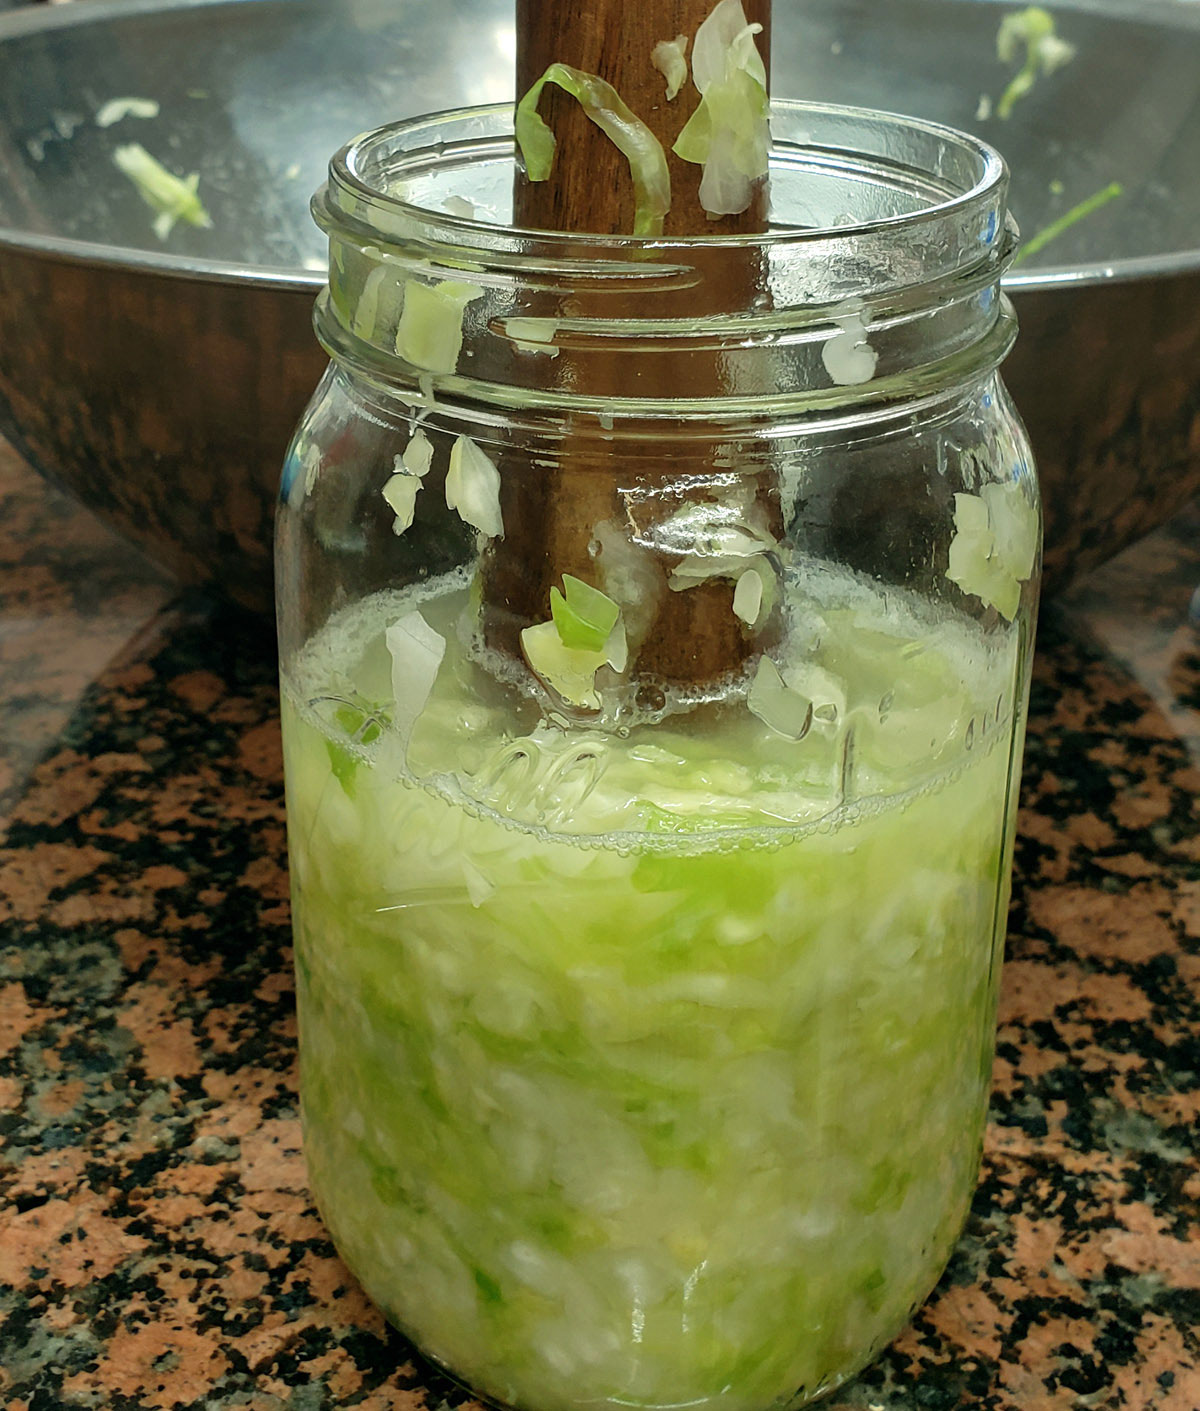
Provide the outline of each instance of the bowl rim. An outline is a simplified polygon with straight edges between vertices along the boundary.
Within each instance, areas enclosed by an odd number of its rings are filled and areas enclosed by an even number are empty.
[[[0,247],[74,264],[95,265],[132,273],[145,272],[172,278],[316,292],[325,284],[325,274],[319,271],[190,256],[37,233],[0,223]],[[1007,292],[1063,291],[1074,288],[1200,273],[1200,243],[1193,247],[1168,253],[1007,272],[1002,283]],[[216,7],[238,8],[249,0],[87,0],[86,4],[31,6],[0,14],[0,44],[33,34],[106,22],[132,20],[142,15]],[[1071,9],[1200,32],[1200,4],[1193,6],[1178,0],[1137,0],[1136,8],[1127,0],[1051,0],[1053,9]]]

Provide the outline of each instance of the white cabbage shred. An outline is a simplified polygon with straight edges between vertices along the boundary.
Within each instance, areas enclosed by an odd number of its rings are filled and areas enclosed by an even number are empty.
[[[769,112],[766,69],[754,41],[762,26],[748,24],[740,0],[721,0],[697,30],[692,55],[692,78],[702,100],[672,148],[682,160],[703,165],[699,201],[711,218],[745,211],[750,205],[755,183],[767,174],[769,163]]]
[[[304,471],[304,477],[305,495],[311,495],[316,485],[322,461],[320,448],[315,443],[308,446],[303,455],[302,464]]]
[[[804,738],[812,724],[813,704],[811,700],[788,686],[775,663],[765,655],[760,658],[747,698],[748,709],[769,728],[787,739],[797,741]]]
[[[94,120],[97,127],[106,128],[128,116],[151,120],[159,115],[160,105],[156,100],[134,97],[109,99],[97,112]]]
[[[477,443],[465,436],[459,436],[452,446],[445,486],[445,495],[448,508],[456,510],[462,519],[489,537],[503,537],[504,531],[499,499],[500,479],[498,470]]]
[[[825,342],[822,349],[822,361],[832,381],[839,385],[855,385],[869,381],[874,375],[879,355],[869,344],[866,337],[869,315],[861,305],[848,302],[833,311],[832,319],[840,331]]]
[[[430,626],[419,611],[411,611],[387,628],[384,639],[391,658],[391,677],[395,704],[392,713],[392,726],[406,747],[414,725],[430,696],[446,649],[446,640]]]
[[[391,476],[381,491],[384,499],[394,511],[393,532],[398,536],[403,534],[411,525],[414,518],[416,497],[421,487],[421,479],[406,473],[399,473]]]
[[[748,569],[739,576],[736,582],[733,600],[733,610],[736,616],[752,626],[757,622],[763,601],[763,579],[755,569]]]
[[[409,441],[404,451],[393,458],[394,472],[380,492],[394,512],[393,533],[401,536],[411,525],[414,518],[416,497],[422,486],[422,478],[428,473],[432,460],[433,446],[419,427]]]
[[[679,34],[672,40],[661,41],[654,46],[651,55],[651,64],[663,75],[666,82],[666,99],[671,102],[677,96],[687,79],[688,69],[686,54],[688,39],[685,34]]]
[[[395,460],[395,467],[398,472],[402,469],[411,476],[424,477],[430,469],[433,453],[432,444],[419,426],[410,439],[405,449]]]
[[[771,613],[778,596],[778,581],[774,570],[766,557],[761,555],[752,560],[736,580],[733,602],[733,612],[752,629],[759,627]]]
[[[505,322],[505,331],[520,351],[543,355],[553,358],[559,355],[560,349],[554,345],[553,339],[558,327],[558,321],[550,318],[524,317],[510,317]]]
[[[978,495],[960,492],[955,495],[955,533],[950,545],[946,576],[965,592],[996,608],[1006,620],[1012,621],[1019,607],[1022,582],[1030,577],[1036,564],[1039,538],[1037,513],[1018,481],[985,484]]]
[[[566,647],[562,642],[556,624],[548,621],[525,628],[520,635],[522,651],[530,668],[538,678],[564,700],[583,709],[595,711],[600,709],[600,699],[595,687],[595,674],[605,662],[604,654],[591,650]]]
[[[777,543],[767,530],[750,522],[751,506],[738,496],[728,502],[697,502],[686,504],[656,527],[655,545],[659,552],[681,554],[682,558],[668,576],[668,587],[674,591],[684,591],[700,583],[719,578],[738,578],[769,549],[778,548]]]
[[[626,670],[629,660],[629,646],[623,617],[618,619],[603,648],[606,664],[619,674]]]
[[[397,276],[382,263],[369,271],[363,282],[354,306],[352,332],[368,340],[374,336],[379,319],[379,310],[384,283],[388,280],[397,292],[400,286]]]

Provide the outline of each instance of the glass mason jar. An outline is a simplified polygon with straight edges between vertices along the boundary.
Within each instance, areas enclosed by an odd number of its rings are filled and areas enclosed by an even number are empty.
[[[279,625],[306,1153],[315,1197],[341,1254],[389,1319],[483,1397],[535,1411],[594,1406],[765,1408],[801,1403],[849,1377],[896,1334],[939,1277],[961,1227],[977,1175],[987,1098],[1037,588],[1039,501],[1026,436],[995,371],[1015,332],[998,280],[1014,248],[1003,161],[977,139],[908,118],[818,105],[774,105],[771,231],[759,236],[640,239],[523,231],[509,225],[514,161],[510,108],[447,113],[369,133],[338,154],[314,209],[330,240],[330,277],[315,322],[332,361],[289,450],[278,520]]]

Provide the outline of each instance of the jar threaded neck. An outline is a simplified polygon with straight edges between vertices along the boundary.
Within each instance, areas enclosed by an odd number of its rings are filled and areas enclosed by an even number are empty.
[[[507,224],[515,150],[509,106],[464,110],[392,125],[362,137],[337,154],[313,212],[330,237],[330,281],[317,310],[317,330],[329,352],[385,382],[444,391],[477,403],[586,412],[610,403],[612,366],[623,365],[621,401],[644,416],[679,415],[717,399],[727,414],[797,414],[929,395],[994,367],[1010,348],[1016,325],[998,285],[1015,247],[1016,229],[1006,211],[1007,171],[997,152],[971,136],[914,119],[830,105],[781,102],[772,104],[772,227],[762,235],[659,239],[527,231]],[[742,290],[732,305],[720,295]]]

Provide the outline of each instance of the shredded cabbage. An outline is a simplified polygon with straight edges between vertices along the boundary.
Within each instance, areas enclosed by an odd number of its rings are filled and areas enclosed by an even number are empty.
[[[737,578],[733,600],[733,610],[736,616],[752,626],[757,622],[761,610],[763,598],[763,581],[758,572],[752,569],[748,569]]]
[[[394,512],[393,532],[399,537],[410,527],[414,519],[416,497],[422,486],[422,479],[429,472],[434,448],[419,426],[409,441],[404,451],[393,458],[394,472],[380,492]]]
[[[1113,200],[1123,195],[1123,186],[1114,180],[1105,187],[1079,203],[1054,221],[1034,234],[1022,247],[1013,261],[1014,267],[1036,254],[1049,243],[1078,222],[1086,218]],[[1052,191],[1056,183],[1051,183]],[[1061,182],[1057,185],[1061,192]]]
[[[423,478],[430,469],[433,453],[433,446],[419,426],[413,434],[403,452],[394,458],[396,472],[403,471],[412,476]]]
[[[605,652],[568,646],[563,642],[557,622],[552,620],[528,627],[520,633],[521,647],[527,663],[536,676],[567,702],[584,709],[598,712],[601,702],[595,687],[596,672],[606,663]]]
[[[558,321],[550,318],[520,317],[510,317],[505,322],[505,331],[520,351],[544,355],[553,358],[559,355],[559,348],[554,345],[553,339],[558,327]]]
[[[994,536],[996,557],[1019,582],[1029,578],[1035,567],[1038,544],[1038,522],[1036,510],[1026,497],[1021,485],[1016,480],[985,484],[979,493],[987,508],[988,522]]]
[[[133,97],[109,99],[97,112],[95,118],[96,127],[106,128],[128,116],[149,119],[159,116],[160,106],[156,100]]]
[[[745,504],[704,501],[686,504],[656,527],[653,540],[659,552],[681,554],[682,558],[669,575],[668,586],[672,591],[684,591],[700,583],[719,578],[738,578],[764,550],[777,547],[775,539],[764,530],[748,522]]]
[[[443,201],[443,208],[451,215],[464,219],[472,220],[476,218],[476,204],[468,198],[452,194]]]
[[[787,739],[797,741],[803,739],[811,727],[813,718],[813,701],[788,686],[775,663],[768,656],[762,656],[759,661],[747,698],[747,708],[770,729]]]
[[[740,0],[721,0],[698,29],[693,50],[692,77],[701,95],[701,102],[672,147],[681,160],[704,166],[699,195],[701,205],[711,217],[746,211],[752,199],[754,183],[767,174],[769,165],[769,110],[765,67],[753,39],[763,26],[748,24]]]
[[[1054,16],[1040,6],[1030,6],[1005,16],[997,31],[997,55],[1003,63],[1015,62],[1019,48],[1024,47],[1025,53],[1024,63],[1007,87],[996,106],[996,115],[1002,119],[1008,118],[1015,104],[1030,91],[1039,75],[1048,76],[1075,57],[1076,48],[1056,35]]]
[[[664,217],[670,208],[670,180],[665,153],[654,134],[627,106],[613,87],[597,76],[556,62],[532,85],[516,107],[515,136],[523,158],[528,179],[535,182],[548,179],[556,146],[554,135],[536,110],[542,90],[548,82],[557,85],[577,100],[586,113],[624,155],[629,163],[635,198],[634,235],[653,236],[662,234]]]
[[[417,476],[402,472],[391,476],[381,491],[384,499],[394,511],[393,532],[398,536],[403,534],[412,524],[415,512],[415,502],[417,494],[421,488],[421,481]]]
[[[311,495],[315,487],[319,474],[322,462],[320,447],[314,443],[309,445],[303,454],[302,465],[304,473],[304,479],[305,495]]]
[[[405,748],[413,728],[432,692],[446,649],[446,640],[428,624],[420,612],[415,610],[407,613],[386,629],[385,641],[391,662],[391,679],[395,703],[391,716],[392,726]]]
[[[550,587],[551,620],[525,629],[520,636],[523,653],[533,673],[567,702],[588,710],[599,710],[601,702],[595,687],[596,673],[607,664],[620,674],[628,664],[628,645],[619,605],[603,592],[570,574],[563,574],[563,591]]]
[[[629,647],[623,614],[616,622],[604,645],[605,663],[619,674],[625,672],[629,658]]]
[[[389,317],[398,319],[403,297],[403,282],[395,270],[381,262],[368,272],[354,302],[352,324],[352,332],[366,340],[374,338],[380,325],[387,324]],[[340,246],[336,247],[340,255]]]
[[[1038,546],[1038,514],[1017,481],[1008,481],[983,485],[979,495],[959,492],[955,496],[955,532],[950,545],[946,576],[965,592],[996,608],[1006,620],[1012,621],[1020,604],[1021,583],[1033,574]]]
[[[456,510],[462,519],[489,537],[503,537],[504,531],[499,498],[500,476],[492,461],[471,438],[460,436],[453,443],[445,485],[445,495],[448,508]]]
[[[861,306],[847,304],[834,311],[833,320],[841,331],[826,341],[822,349],[822,361],[833,382],[839,385],[857,385],[868,381],[874,376],[879,356],[866,340],[868,314]]]
[[[809,734],[797,744],[729,700],[725,706],[620,734],[536,710],[500,691],[453,628],[470,599],[461,580],[354,606],[285,672],[284,700],[307,1161],[334,1241],[373,1299],[430,1354],[493,1401],[545,1411],[690,1405],[693,1411],[759,1411],[826,1390],[896,1332],[934,1282],[969,1205],[986,1105],[994,1015],[997,916],[1003,917],[1009,843],[1004,828],[1016,643],[982,664],[983,631],[946,635],[856,580],[853,608],[823,599],[824,569],[808,563],[789,618],[804,627],[776,656],[788,680],[816,703]],[[378,634],[413,602],[446,639],[445,659],[402,761],[389,728],[363,749],[353,800],[338,785],[328,742],[350,746],[337,722],[313,719],[312,698],[378,676]],[[839,724],[825,726],[816,689],[792,672],[803,655],[841,682]],[[1003,692],[1005,717],[967,753],[963,727]],[[928,749],[935,734],[946,748],[931,774]]]
[[[143,199],[157,214],[153,223],[154,232],[160,240],[165,240],[179,219],[199,228],[211,227],[212,221],[198,195],[199,173],[192,173],[183,180],[172,174],[139,143],[120,145],[113,154],[113,162],[135,185]]]
[[[686,34],[679,34],[672,40],[661,41],[654,46],[651,55],[651,63],[666,79],[666,99],[671,102],[677,96],[688,76],[688,67],[686,57],[688,40]]]
[[[477,285],[461,281],[444,281],[428,284],[413,280],[406,283],[403,308],[396,332],[396,352],[414,366],[435,373],[449,373],[455,371],[463,340],[462,319],[467,305],[484,295],[484,290]]]
[[[749,565],[737,576],[733,601],[733,612],[752,629],[759,627],[770,615],[778,598],[779,586],[777,576],[768,559],[762,555],[750,560]]]

